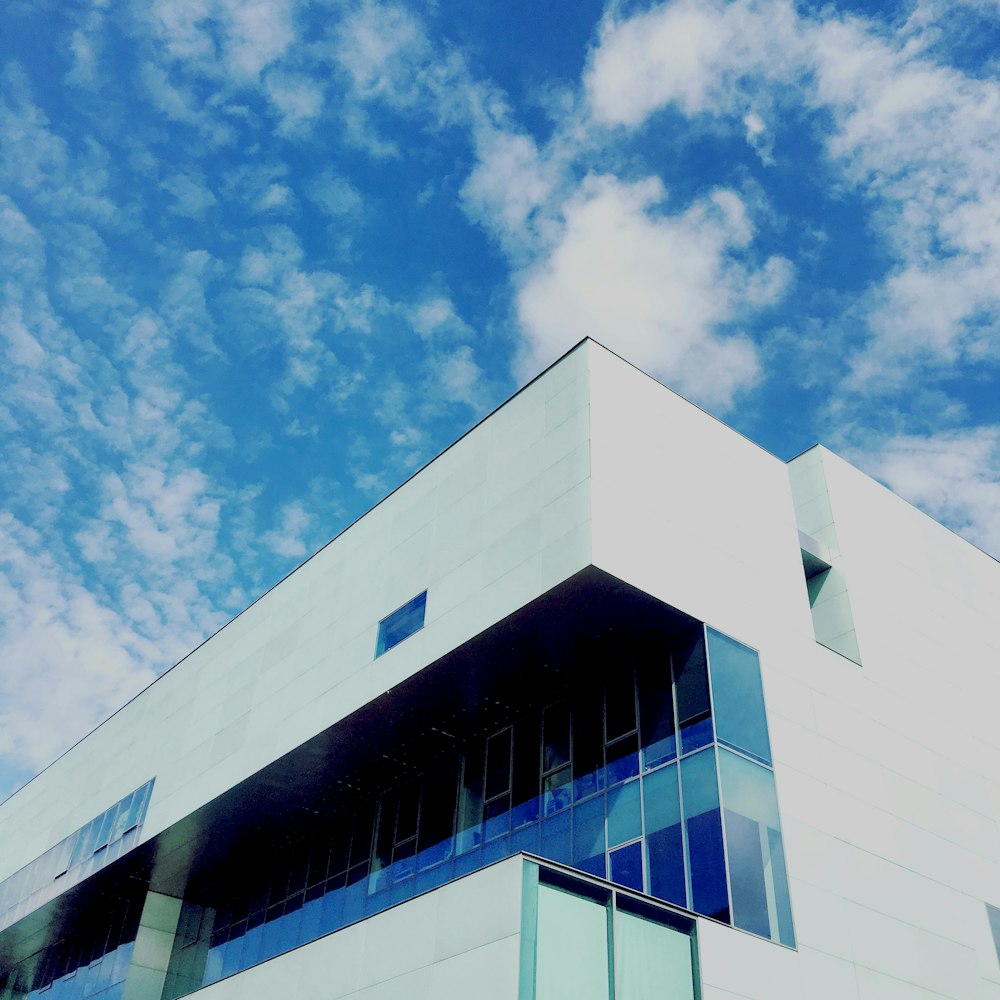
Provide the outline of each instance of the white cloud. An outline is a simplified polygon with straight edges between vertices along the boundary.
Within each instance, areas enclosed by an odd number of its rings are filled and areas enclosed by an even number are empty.
[[[932,516],[950,526],[988,552],[1000,555],[1000,426],[983,426],[941,431],[931,435],[895,435],[873,451],[853,453],[852,457],[858,464],[889,485],[892,490],[920,507]]]
[[[285,558],[295,558],[300,559],[306,555],[308,550],[305,537],[312,527],[312,519],[301,502],[291,502],[282,506],[279,512],[276,526],[262,536],[262,542],[275,554]]]
[[[549,205],[560,188],[561,172],[557,165],[541,156],[533,140],[528,136],[482,126],[477,131],[477,162],[462,188],[461,195],[464,207],[470,216],[493,230],[508,253],[516,259],[523,256],[537,237],[535,226],[538,221],[534,216]]]
[[[741,122],[748,140],[766,157],[773,154],[758,105],[796,104],[826,116],[817,120],[831,165],[874,205],[873,227],[896,260],[884,281],[874,286],[861,304],[869,329],[869,341],[853,360],[849,387],[869,393],[898,392],[915,371],[1000,355],[1000,287],[995,279],[1000,265],[1000,82],[969,75],[935,61],[933,44],[939,35],[933,16],[944,17],[943,9],[926,4],[901,26],[837,14],[829,8],[805,17],[787,0],[696,3],[680,0],[623,20],[608,18],[586,74],[586,87],[595,117],[604,123],[637,127],[668,104],[687,114]]]
[[[319,117],[324,105],[324,90],[322,84],[315,79],[300,73],[278,72],[269,72],[265,79],[265,91],[280,115],[278,133],[282,135],[290,135],[307,127]]]
[[[739,91],[739,78],[745,74],[775,78],[799,66],[803,43],[793,5],[785,0],[759,3],[743,0],[725,5],[717,0],[683,0],[659,6],[626,20],[607,18],[583,82],[597,122],[636,127],[665,105],[674,103],[685,113],[726,112]]]
[[[102,603],[49,555],[35,533],[11,515],[0,512],[0,647],[3,651],[4,670],[0,671],[0,756],[11,758],[34,770],[40,769],[156,677],[150,665],[164,656],[178,655],[186,636],[167,636],[157,631],[156,640],[166,640],[163,646],[130,626],[120,613]]]
[[[334,218],[355,219],[361,214],[364,204],[363,198],[359,190],[346,179],[327,169],[314,178],[307,187],[308,196],[324,213]]]
[[[480,391],[483,372],[474,359],[473,351],[470,346],[464,345],[433,359],[429,362],[433,386],[440,391],[442,398],[448,402],[463,403],[475,408],[480,404]]]
[[[163,180],[160,185],[174,197],[173,211],[179,215],[194,219],[203,218],[208,210],[218,203],[216,198],[203,178],[184,173],[178,173]]]
[[[754,384],[760,374],[756,348],[745,335],[719,333],[717,328],[736,319],[743,311],[778,299],[791,273],[788,263],[774,258],[764,269],[753,269],[733,253],[747,247],[754,232],[743,201],[731,191],[718,191],[675,216],[657,210],[666,193],[654,177],[628,186],[612,177],[591,177],[565,207],[565,229],[551,253],[526,273],[517,301],[518,313],[527,336],[527,349],[521,361],[521,377],[534,373],[583,336],[594,337],[708,406],[727,407],[737,392]]]
[[[404,312],[409,323],[422,339],[427,340],[443,341],[470,338],[474,335],[472,330],[458,315],[450,298],[441,294],[419,301],[416,305],[407,307]]]

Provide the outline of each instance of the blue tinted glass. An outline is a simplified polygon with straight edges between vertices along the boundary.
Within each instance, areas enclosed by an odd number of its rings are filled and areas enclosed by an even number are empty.
[[[539,853],[544,857],[551,860],[567,864],[571,864],[570,821],[570,812],[565,810],[541,822],[541,840]]]
[[[639,774],[638,738],[636,734],[632,734],[609,745],[606,751],[607,757],[606,776],[608,788]]]
[[[643,663],[638,672],[638,686],[643,767],[650,769],[676,756],[676,742],[669,662],[665,657],[661,663],[656,661]]]
[[[791,914],[791,908],[783,850],[782,836],[779,830],[768,828],[768,835],[772,873],[774,882],[776,902],[776,915],[780,942],[790,947],[796,946]]]
[[[379,627],[376,657],[381,655],[423,627],[425,618],[426,600],[426,590],[395,611],[380,622]]]
[[[771,757],[758,657],[754,651],[709,628],[707,636],[716,728],[719,741],[744,751],[767,763],[771,763]]]
[[[512,853],[519,851],[525,851],[538,854],[539,824],[535,823],[520,828],[514,831],[510,838],[510,845]]]
[[[687,841],[692,908],[698,912],[728,922],[730,918],[717,780],[714,750],[704,750],[681,761],[682,798]]]
[[[643,892],[642,851],[642,844],[640,840],[609,852],[610,870],[610,877],[612,882]]]
[[[727,840],[734,923],[745,930],[786,943],[792,940],[791,918],[773,773],[769,769],[725,750],[719,750],[719,765]]]
[[[725,813],[725,818],[734,919],[735,924],[745,930],[764,937],[771,937],[760,827],[756,822],[727,809]]]
[[[600,872],[603,878],[605,850],[605,807],[603,797],[595,797],[584,803],[577,805],[573,811],[573,863],[575,867],[594,873],[598,863],[595,859],[599,859]]]
[[[703,631],[699,629],[677,644],[674,655],[673,668],[682,753],[686,753],[712,742],[711,703]]]
[[[570,769],[568,766],[546,776],[543,780],[543,812],[547,816],[564,809],[570,805],[572,788],[570,784]]]
[[[687,906],[677,766],[673,765],[644,776],[642,783],[645,818],[647,858],[650,893],[659,898]]]
[[[611,790],[607,794],[607,830],[608,844],[612,847],[640,836],[642,830],[640,796],[640,782],[635,781]]]

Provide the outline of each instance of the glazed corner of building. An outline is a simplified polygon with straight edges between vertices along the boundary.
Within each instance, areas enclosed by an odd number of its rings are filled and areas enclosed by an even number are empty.
[[[764,997],[1000,996],[996,947],[1000,900],[998,682],[999,564],[819,445],[785,464],[593,341],[585,339],[0,807],[0,999],[39,995],[157,998],[202,990],[210,997],[270,995],[277,986],[298,995],[557,997],[575,968],[580,991],[604,977],[609,991],[628,968],[632,984],[679,976],[678,995]],[[241,852],[309,836],[311,866],[321,817],[340,817],[339,799],[375,810],[363,894],[313,938],[300,925],[290,950],[254,951],[260,961],[240,964],[253,934],[276,932],[294,893],[226,925],[218,901],[227,894],[211,879]],[[447,879],[416,893],[399,829],[404,787],[418,767],[450,758],[444,712],[464,726],[456,759],[460,798],[474,757],[490,768],[490,739],[528,745],[499,705],[504,698],[537,729],[542,755],[534,840],[517,854],[514,792],[480,793],[476,865],[461,871],[463,819],[453,819]],[[583,733],[582,687],[601,687],[601,788],[575,799],[582,763],[546,766],[550,705],[572,702],[572,732]],[[592,648],[626,658],[635,696],[636,773],[611,772],[611,678]],[[139,881],[146,893],[131,902],[129,939],[83,962],[85,942],[73,928],[132,892]],[[674,756],[654,759],[643,684],[657,651],[666,658]],[[727,684],[747,684],[747,706],[759,695],[767,759],[722,718],[738,701]],[[679,899],[653,890],[653,835],[677,827]],[[716,837],[726,913],[697,904],[701,836]],[[603,802],[603,874],[575,865],[578,826]],[[709,736],[682,705],[691,669],[704,674]],[[506,850],[491,863],[487,812],[507,793]],[[544,825],[566,815],[568,857],[545,860]],[[712,756],[716,801],[693,813],[702,786],[683,782]],[[678,822],[653,829],[650,818],[668,800],[651,791],[674,780]],[[632,798],[638,803],[636,838],[617,842],[611,830]],[[748,673],[723,674],[724,644],[754,659]],[[755,906],[765,929],[750,932],[733,912]],[[762,839],[756,855],[740,837],[748,813]],[[561,767],[568,767],[569,806],[555,801]],[[685,658],[693,635],[707,664],[693,669]],[[392,842],[378,842],[388,804],[394,811]],[[622,877],[633,842],[640,873]],[[698,821],[718,812],[718,832]],[[567,654],[580,634],[588,648]]]

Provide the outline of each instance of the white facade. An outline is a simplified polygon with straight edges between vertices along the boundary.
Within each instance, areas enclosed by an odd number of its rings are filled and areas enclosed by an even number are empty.
[[[171,874],[180,894],[185,851],[202,851],[191,817],[240,784],[590,566],[759,651],[796,944],[788,948],[702,916],[696,921],[703,1000],[860,1000],[1000,997],[1000,968],[985,904],[1000,905],[1000,731],[993,720],[1000,693],[1000,565],[820,446],[785,464],[593,342],[585,340],[0,807],[0,881],[9,877],[150,779],[156,780],[135,848]],[[295,997],[523,996],[520,895],[512,859],[416,898],[206,987],[205,998],[272,996],[278,987]],[[0,969],[50,938],[85,881],[47,902],[35,895],[0,929]],[[178,903],[164,926],[140,931],[139,944],[160,941],[145,966],[134,956],[124,996],[159,998],[178,924]],[[380,619],[426,590],[425,627],[375,659]],[[818,541],[831,573],[827,597],[809,602],[799,530]],[[490,927],[447,955],[438,951],[433,929],[473,912]],[[378,982],[379,948],[413,964]],[[103,878],[130,855],[89,877]]]

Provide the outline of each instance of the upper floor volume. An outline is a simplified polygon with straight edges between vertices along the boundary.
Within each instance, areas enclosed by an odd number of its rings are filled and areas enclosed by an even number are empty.
[[[0,998],[50,997],[160,1000],[190,994],[521,852],[578,872],[592,897],[650,901],[659,921],[672,908],[686,929],[694,916],[747,932],[774,952],[795,948],[799,939],[792,857],[779,803],[795,730],[773,705],[788,705],[788,675],[819,654],[849,686],[869,667],[865,618],[859,618],[849,528],[834,515],[829,478],[844,474],[838,459],[816,449],[788,466],[605,350],[586,340],[455,443],[0,807]]]

